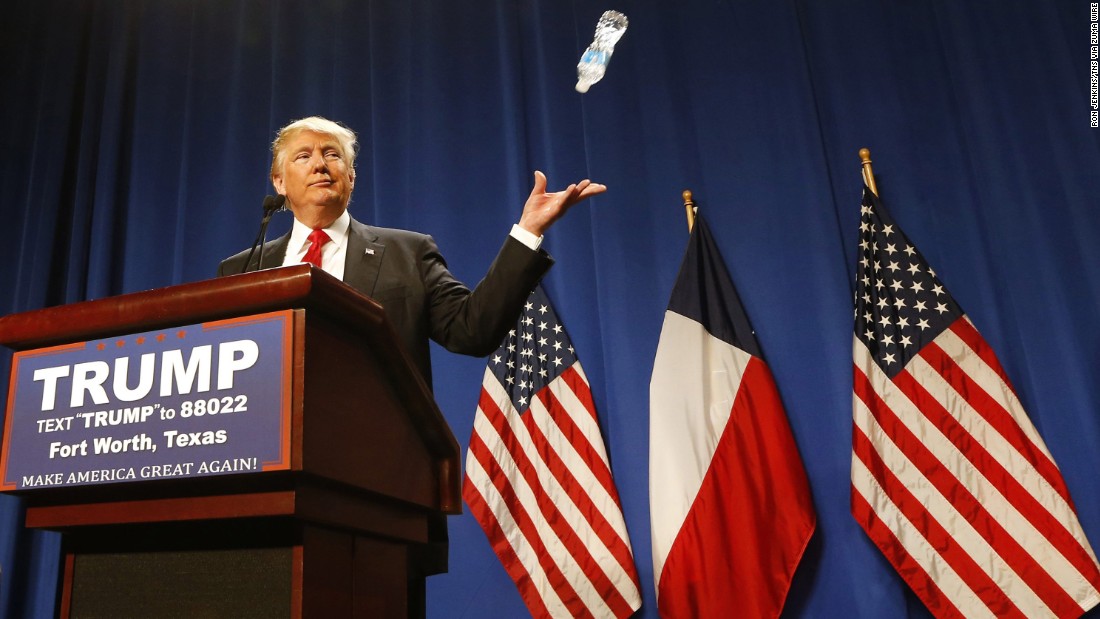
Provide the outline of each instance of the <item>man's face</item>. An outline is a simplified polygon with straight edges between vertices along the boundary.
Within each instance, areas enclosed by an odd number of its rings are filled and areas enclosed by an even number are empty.
[[[348,167],[338,142],[333,136],[309,131],[302,131],[290,139],[281,151],[285,156],[282,166],[272,177],[273,184],[278,193],[286,196],[288,207],[299,221],[311,228],[324,228],[340,216],[347,207],[354,184],[354,171]]]

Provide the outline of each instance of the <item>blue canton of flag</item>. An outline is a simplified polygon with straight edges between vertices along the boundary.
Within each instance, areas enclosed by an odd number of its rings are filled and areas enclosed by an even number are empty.
[[[549,384],[577,361],[572,343],[560,322],[543,289],[539,286],[531,293],[516,327],[510,331],[503,344],[490,358],[488,367],[508,392],[517,411],[524,413],[529,408],[531,397]]]
[[[859,260],[857,264],[857,288],[855,300],[855,334],[867,347],[873,359],[888,376],[892,377],[899,373],[918,352],[964,314],[926,261],[883,208],[875,209],[869,197],[861,206]]]

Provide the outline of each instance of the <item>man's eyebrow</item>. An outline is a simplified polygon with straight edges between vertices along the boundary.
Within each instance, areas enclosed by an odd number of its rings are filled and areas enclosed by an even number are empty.
[[[331,149],[340,150],[340,144],[336,141],[326,141],[318,144],[302,144],[296,149],[292,149],[296,152],[310,151],[317,147],[318,147],[324,150]]]

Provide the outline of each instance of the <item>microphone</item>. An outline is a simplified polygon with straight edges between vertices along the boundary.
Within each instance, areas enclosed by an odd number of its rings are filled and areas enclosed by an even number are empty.
[[[286,199],[284,195],[279,195],[273,196],[269,195],[264,198],[263,205],[263,209],[264,213],[259,232],[254,242],[242,268],[241,273],[248,271],[251,260],[257,249],[263,245],[266,240],[266,231],[270,220],[274,213],[286,210],[285,205]],[[262,250],[255,270],[261,270],[262,266]]]
[[[275,196],[266,195],[263,204],[263,208],[265,215],[285,210],[285,205],[286,197],[282,194]]]

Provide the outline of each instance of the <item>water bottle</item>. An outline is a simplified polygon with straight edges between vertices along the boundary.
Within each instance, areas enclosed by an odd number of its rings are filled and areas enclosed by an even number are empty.
[[[577,66],[578,81],[575,88],[580,94],[588,91],[590,87],[604,77],[607,65],[612,55],[615,45],[625,32],[628,22],[626,16],[618,11],[610,10],[604,12],[598,21],[593,42],[588,47],[582,55]]]

